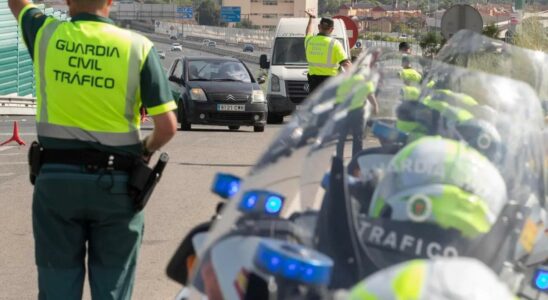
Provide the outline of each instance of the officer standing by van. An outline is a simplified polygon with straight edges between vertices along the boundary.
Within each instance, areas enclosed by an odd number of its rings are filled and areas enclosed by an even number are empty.
[[[318,26],[319,33],[314,36],[313,33],[312,21],[316,16],[308,11],[305,11],[309,18],[306,30],[305,45],[306,58],[308,63],[308,75],[309,91],[311,93],[327,79],[338,74],[340,68],[347,71],[352,65],[351,61],[344,49],[343,45],[335,38],[330,37],[334,29],[334,23],[333,19],[327,18],[322,18]]]
[[[173,111],[176,107],[158,56],[151,42],[141,35],[116,27],[108,17],[113,0],[66,0],[72,20],[63,22],[46,16],[27,0],[8,0],[9,7],[21,26],[22,34],[33,60],[37,83],[37,105],[36,120],[39,145],[33,143],[29,157],[32,169],[38,169],[35,179],[32,213],[36,265],[38,270],[39,299],[81,299],[87,268],[92,299],[131,299],[138,253],[143,236],[144,218],[143,212],[135,208],[133,192],[129,185],[135,175],[137,166],[145,166],[153,152],[167,143],[175,135],[177,122]],[[153,133],[141,141],[139,107],[145,106],[154,123]]]

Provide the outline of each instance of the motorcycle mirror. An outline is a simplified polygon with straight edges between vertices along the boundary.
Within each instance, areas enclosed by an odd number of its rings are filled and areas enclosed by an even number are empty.
[[[194,237],[198,236],[199,234],[207,232],[211,227],[211,221],[196,225],[185,237],[171,258],[166,269],[166,273],[168,277],[182,285],[187,285],[190,276],[196,263],[198,249],[195,249],[194,241]]]
[[[214,193],[225,199],[228,199],[235,195],[240,189],[241,179],[234,175],[226,173],[217,173],[213,181],[211,190]]]

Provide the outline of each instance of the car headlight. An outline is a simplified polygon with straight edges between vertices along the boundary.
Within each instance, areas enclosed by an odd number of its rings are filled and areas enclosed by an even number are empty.
[[[252,97],[252,103],[263,103],[265,102],[265,98],[264,94],[262,90],[253,90]]]
[[[271,90],[274,92],[279,92],[280,90],[280,82],[279,77],[273,74],[272,73],[271,84]]]
[[[199,88],[192,88],[190,91],[190,96],[191,100],[196,101],[207,101],[207,98],[203,89]]]

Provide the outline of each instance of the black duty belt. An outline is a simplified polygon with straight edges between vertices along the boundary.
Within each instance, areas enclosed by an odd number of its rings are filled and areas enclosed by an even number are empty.
[[[41,155],[41,163],[69,164],[72,165],[83,165],[87,170],[94,171],[102,169],[110,170],[129,171],[133,168],[136,158],[112,153],[107,153],[99,151],[86,149],[81,150],[55,149],[43,149]]]

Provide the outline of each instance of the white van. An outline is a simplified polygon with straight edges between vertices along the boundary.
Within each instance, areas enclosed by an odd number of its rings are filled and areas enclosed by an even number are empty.
[[[300,103],[308,96],[309,92],[307,76],[308,70],[304,46],[304,41],[308,18],[281,18],[278,24],[274,44],[273,44],[270,62],[265,54],[260,56],[260,65],[262,69],[268,69],[268,87],[266,95],[268,106],[268,123],[281,123],[284,116],[291,114]],[[337,38],[342,44],[350,59],[350,53],[346,29],[343,21],[338,19],[334,19],[334,29],[332,37]],[[317,29],[320,18],[313,19],[314,34],[317,34]]]

